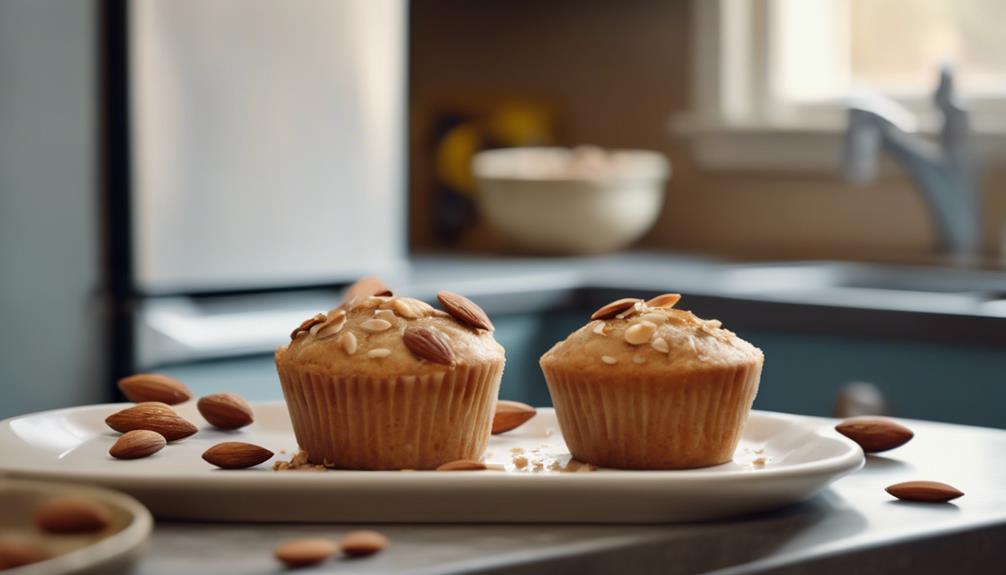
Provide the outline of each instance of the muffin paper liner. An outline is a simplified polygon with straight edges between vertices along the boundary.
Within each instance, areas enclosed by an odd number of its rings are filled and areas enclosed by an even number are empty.
[[[762,362],[747,365],[711,369],[674,376],[634,376],[630,378],[550,367],[543,369],[566,444],[576,459],[602,467],[630,469],[678,469],[710,466],[730,461],[736,448],[759,385]]]
[[[307,451],[310,462],[336,468],[365,470],[432,469],[446,462],[461,459],[479,460],[487,447],[504,361],[475,366],[457,366],[453,370],[429,375],[405,375],[382,378],[350,376],[343,377],[284,364],[276,365],[296,437],[301,449]]]

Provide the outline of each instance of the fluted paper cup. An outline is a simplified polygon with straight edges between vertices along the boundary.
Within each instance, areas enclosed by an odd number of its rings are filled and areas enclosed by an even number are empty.
[[[452,370],[428,375],[402,375],[383,378],[335,375],[306,366],[277,365],[279,376],[297,441],[313,463],[335,468],[364,470],[433,469],[444,463],[460,459],[480,459],[487,447],[504,361],[471,366],[457,366]]]
[[[675,376],[640,375],[627,379],[614,378],[608,375],[551,367],[543,369],[565,441],[575,459],[602,467],[629,469],[679,469],[712,466],[730,461],[735,451],[758,388],[762,365],[761,361],[748,365],[721,367]]]

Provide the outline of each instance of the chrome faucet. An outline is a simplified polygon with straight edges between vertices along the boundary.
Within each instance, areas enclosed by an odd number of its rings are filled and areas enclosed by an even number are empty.
[[[849,108],[849,121],[842,161],[843,174],[847,180],[856,183],[867,183],[875,176],[881,149],[886,150],[899,162],[919,189],[927,203],[940,238],[940,248],[959,261],[973,261],[979,258],[981,247],[980,199],[978,184],[978,164],[971,152],[969,111],[960,103],[954,88],[953,73],[949,67],[943,67],[933,101],[943,117],[938,144],[915,134],[914,119],[910,113],[895,102],[876,94],[859,96]]]

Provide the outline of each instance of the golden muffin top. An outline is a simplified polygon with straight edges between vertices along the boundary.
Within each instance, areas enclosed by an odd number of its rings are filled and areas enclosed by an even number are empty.
[[[679,294],[665,294],[647,301],[635,298],[626,298],[612,302],[596,311],[588,324],[574,332],[543,355],[540,361],[542,366],[558,366],[568,369],[584,369],[595,370],[628,368],[645,372],[683,372],[716,368],[763,361],[763,354],[760,350],[723,327],[718,320],[704,320],[687,311],[679,310],[672,307],[681,299]]]
[[[494,326],[481,308],[463,296],[449,292],[439,292],[438,299],[446,311],[439,310],[418,299],[392,296],[388,290],[381,290],[379,295],[355,295],[353,286],[344,303],[326,313],[320,313],[302,322],[291,334],[291,342],[276,351],[276,363],[296,362],[303,366],[317,366],[319,371],[366,376],[384,376],[395,373],[420,375],[454,369],[460,365],[470,365],[499,360],[504,357],[504,349],[493,338]]]

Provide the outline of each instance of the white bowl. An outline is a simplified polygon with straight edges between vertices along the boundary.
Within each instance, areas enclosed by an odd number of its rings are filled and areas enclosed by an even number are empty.
[[[132,496],[102,488],[77,484],[44,481],[0,478],[0,530],[3,534],[36,543],[53,555],[50,559],[2,572],[11,575],[106,575],[131,572],[144,549],[152,529],[153,522],[149,511]],[[79,496],[103,505],[110,512],[111,524],[105,530],[95,533],[52,535],[41,532],[34,528],[33,515],[38,505],[50,498],[59,496]]]
[[[473,171],[477,181],[481,210],[490,224],[520,248],[535,252],[557,254],[583,254],[607,252],[625,247],[643,235],[654,223],[663,204],[665,183],[671,171],[664,155],[652,151],[632,150],[600,151],[595,148],[571,150],[563,148],[511,148],[479,152],[473,160]]]

